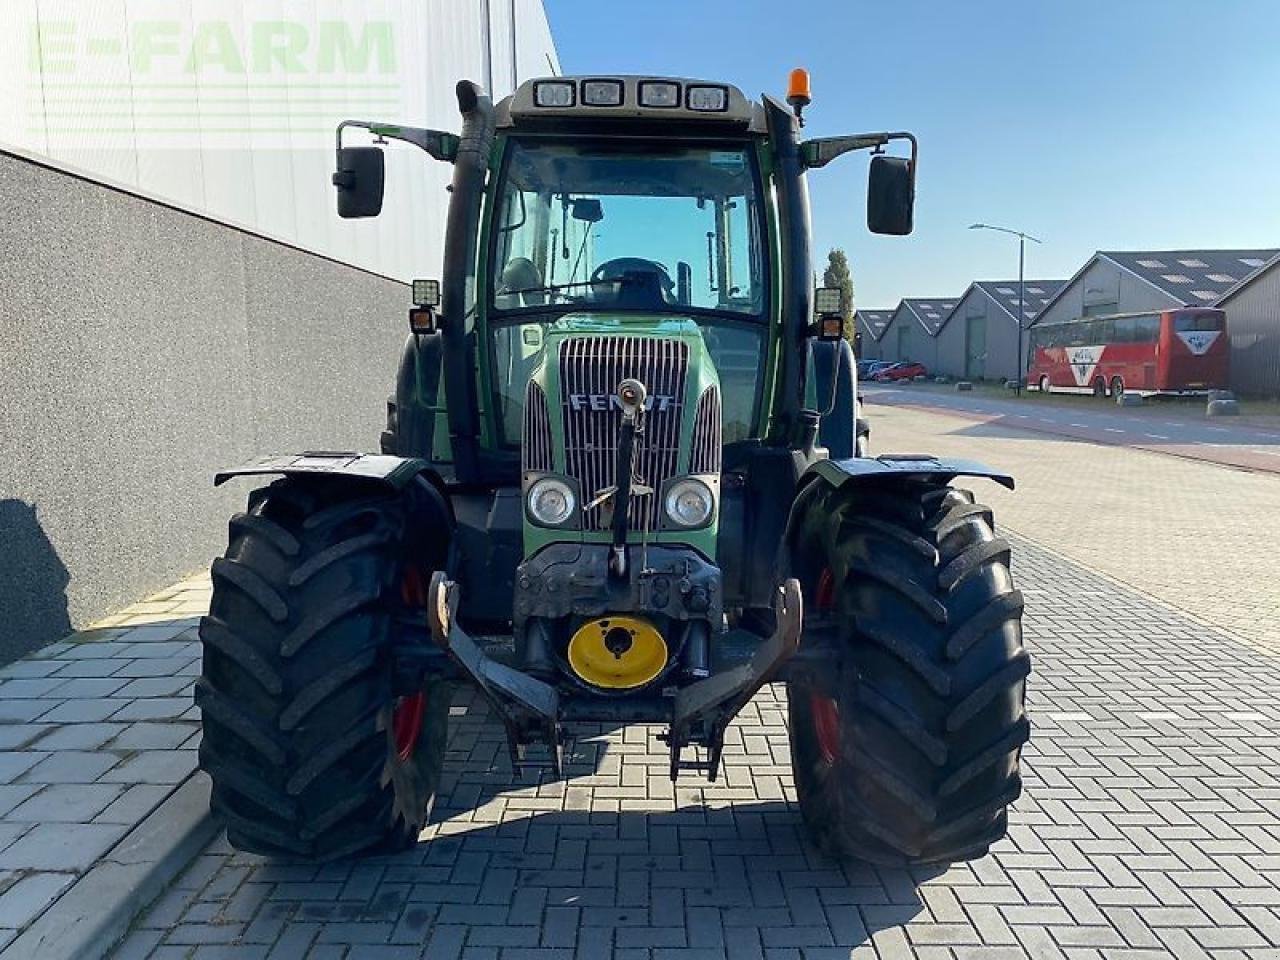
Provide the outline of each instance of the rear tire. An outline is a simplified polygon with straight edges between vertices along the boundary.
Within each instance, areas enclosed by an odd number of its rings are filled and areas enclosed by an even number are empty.
[[[1039,389],[1042,394],[1050,394],[1052,391],[1050,378],[1048,376],[1042,375],[1039,381]]]
[[[252,493],[248,512],[232,518],[227,554],[214,562],[212,608],[199,627],[205,656],[195,698],[204,715],[200,765],[213,779],[211,810],[224,821],[232,845],[260,854],[327,860],[372,850],[391,851],[414,843],[430,813],[443,762],[451,687],[440,675],[427,675],[414,690],[397,690],[391,650],[395,612],[418,603],[406,584],[437,563],[448,539],[442,526],[424,554],[408,551],[410,501],[364,484],[328,478],[285,479]],[[418,692],[424,696],[420,711],[413,703]]]
[[[1112,378],[1110,385],[1110,397],[1117,398],[1123,395],[1125,391],[1125,387],[1123,379],[1118,376]]]
[[[993,535],[989,510],[973,503],[970,494],[927,479],[858,482],[804,493],[792,565],[805,588],[806,644],[830,643],[823,669],[797,675],[787,684],[792,760],[801,811],[818,844],[833,854],[895,865],[946,862],[980,857],[1007,831],[1007,807],[1020,793],[1019,755],[1030,731],[1023,704],[1030,661],[1021,639],[1022,599],[1009,577],[1009,544]]]
[[[1105,399],[1107,396],[1107,386],[1106,381],[1100,377],[1093,380],[1093,396],[1098,399]]]

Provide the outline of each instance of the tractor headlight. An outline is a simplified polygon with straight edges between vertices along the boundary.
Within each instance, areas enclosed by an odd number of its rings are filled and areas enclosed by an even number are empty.
[[[528,493],[528,507],[530,514],[538,523],[550,526],[558,526],[568,520],[573,513],[576,503],[574,492],[568,484],[561,480],[553,478],[543,478],[534,483]]]
[[[678,526],[689,528],[704,526],[710,518],[714,507],[714,496],[710,488],[702,481],[692,478],[686,478],[675,483],[668,490],[665,500],[665,508],[668,518]]]

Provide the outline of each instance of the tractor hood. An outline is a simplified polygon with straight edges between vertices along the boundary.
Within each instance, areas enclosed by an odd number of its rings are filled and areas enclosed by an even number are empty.
[[[639,484],[650,492],[634,498],[629,508],[629,540],[652,542],[687,543],[714,559],[716,516],[700,527],[681,529],[664,514],[663,499],[671,485],[690,475],[702,479],[718,498],[722,446],[720,382],[698,324],[688,316],[592,313],[567,315],[543,328],[540,356],[528,387],[523,440],[525,485],[546,474],[565,478],[574,486],[578,507],[576,521],[558,529],[542,527],[526,516],[526,555],[549,542],[608,540],[610,504],[601,500],[616,483],[615,449],[622,411],[616,392],[624,379],[636,379],[645,385],[647,395],[634,465]]]

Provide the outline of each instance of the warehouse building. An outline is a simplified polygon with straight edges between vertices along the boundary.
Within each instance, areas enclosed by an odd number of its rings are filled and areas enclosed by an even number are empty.
[[[333,184],[335,126],[344,119],[403,122],[458,132],[456,81],[471,78],[500,98],[525,79],[560,72],[542,0],[323,0],[125,3],[120,0],[12,0],[0,4],[0,338],[0,411],[0,663],[22,655],[207,565],[225,542],[227,517],[244,508],[245,485],[211,486],[214,471],[264,454],[317,449],[376,450],[405,336],[410,279],[440,276],[449,167],[402,143],[388,144],[385,214],[376,220],[341,221],[336,214]]]
[[[1247,249],[1243,250],[1195,250],[1138,252],[1098,251],[1041,310],[1033,324],[1038,325],[1066,322],[1080,317],[1160,311],[1190,307],[1216,307],[1225,296],[1261,270],[1280,252],[1274,249]],[[1247,371],[1252,359],[1243,357],[1233,339],[1232,366],[1242,362]],[[1233,369],[1232,385],[1244,391],[1237,380]],[[1230,335],[1233,323],[1228,312],[1227,327]]]
[[[1276,254],[1255,272],[1227,291],[1217,303],[1227,314],[1227,330],[1231,346],[1231,381],[1234,389],[1244,395],[1280,399],[1280,254]]]
[[[1018,335],[1019,283],[1014,281],[974,281],[945,319],[937,334],[937,374],[972,380],[992,379],[1001,381],[1018,377]],[[1033,323],[1047,302],[1066,284],[1065,280],[1028,280],[1023,283],[1022,322],[1024,329]],[[1027,336],[1023,334],[1023,350],[1025,354]]]
[[[932,373],[937,366],[938,354],[936,336],[947,316],[958,303],[955,298],[905,298],[900,302],[881,338],[882,359],[894,361],[912,361],[922,363]]]
[[[893,316],[894,310],[856,310],[855,315],[855,326],[857,353],[857,359],[877,360],[882,358],[882,338]]]

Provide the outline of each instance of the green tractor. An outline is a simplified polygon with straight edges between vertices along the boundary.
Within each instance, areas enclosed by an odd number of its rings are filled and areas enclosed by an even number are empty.
[[[212,779],[212,806],[239,849],[314,860],[398,849],[417,841],[440,783],[453,686],[474,683],[505,727],[516,771],[537,765],[558,776],[575,722],[661,724],[673,778],[692,770],[716,779],[729,722],[766,681],[786,681],[792,758],[801,814],[829,852],[884,863],[934,863],[979,857],[1006,832],[1006,807],[1020,794],[1019,753],[1028,736],[1020,595],[1010,582],[1008,542],[993,535],[990,511],[950,484],[959,475],[1013,481],[976,463],[917,455],[869,457],[838,290],[813,290],[806,172],[851,151],[870,150],[867,226],[880,235],[911,232],[917,145],[909,133],[883,133],[801,140],[808,77],[797,70],[787,104],[768,96],[755,104],[730,85],[661,77],[559,77],[530,81],[495,106],[474,83],[458,84],[461,134],[352,120],[339,127],[335,182],[342,217],[376,217],[383,204],[385,142],[404,141],[453,166],[442,281],[419,281],[380,454],[317,452],[261,460],[216,476],[275,475],[231,521],[228,551],[214,562],[212,608],[200,627],[205,663],[195,693],[204,718],[200,762]],[[367,131],[377,142],[350,146],[352,131]]]

